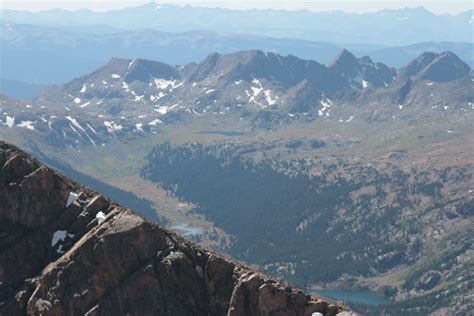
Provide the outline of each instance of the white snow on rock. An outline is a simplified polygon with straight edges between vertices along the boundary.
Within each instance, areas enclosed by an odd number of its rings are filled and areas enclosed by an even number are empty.
[[[87,123],[86,122],[87,127],[95,134],[98,135],[98,134],[95,130],[95,129],[91,127],[93,126],[91,126]]]
[[[86,85],[84,83],[80,91],[80,93],[85,93],[87,89]]]
[[[70,116],[66,116],[66,119],[70,121],[73,125],[82,131],[85,132],[84,128],[78,123],[76,119]]]
[[[35,123],[31,121],[21,121],[21,123],[16,125],[19,127],[21,127],[26,128],[31,130],[35,130],[34,126],[31,124]]]
[[[109,122],[110,121],[104,121],[104,125],[106,126],[108,132],[111,133],[115,132],[116,131],[122,130],[124,128],[121,125],[117,124],[113,121]]]
[[[143,124],[141,123],[137,123],[138,124],[135,124],[137,132],[138,131],[143,131]]]
[[[332,105],[333,102],[330,100],[326,98],[326,99],[321,100],[320,103],[322,106],[322,107],[319,111],[318,109],[318,114],[319,116],[323,116],[324,115],[329,116],[329,109]]]
[[[66,206],[65,206],[66,208],[70,206],[77,198],[79,194],[72,192],[70,192],[68,196],[68,198],[66,202]]]
[[[92,102],[90,101],[87,102],[79,106],[81,108],[83,108],[87,106]]]
[[[15,118],[13,117],[11,117],[7,115],[6,117],[6,121],[5,125],[6,125],[10,128],[12,128],[14,124]]]
[[[62,243],[63,242],[65,241],[66,237],[73,238],[75,234],[71,234],[69,233],[65,230],[57,230],[53,235],[51,242],[51,246],[53,247],[60,242]],[[56,251],[57,253],[62,254],[64,253],[63,246],[64,245],[60,244],[57,250]]]
[[[133,102],[143,101],[144,95],[140,95],[139,97],[139,95],[135,95],[135,97],[133,101],[135,101]]]
[[[238,85],[243,81],[241,80],[237,80],[239,81],[234,81],[234,84]]]
[[[28,104],[26,104],[25,107],[28,108],[33,108],[33,106]]]
[[[81,103],[81,99],[80,98],[76,98],[72,101],[77,104]]]
[[[156,97],[156,101],[160,100],[162,98],[167,95],[167,94],[163,92],[159,92],[158,96]]]
[[[106,217],[105,213],[104,213],[101,211],[100,211],[96,214],[96,218],[98,222],[98,225],[100,225],[104,222]]]
[[[258,95],[263,91],[263,87],[260,82],[260,81],[254,78],[252,81],[253,84],[259,86],[254,86],[250,87],[252,91],[252,94],[250,94],[248,90],[245,90],[246,93],[249,98],[249,103],[254,103],[263,107],[265,107],[263,104],[255,100]]]
[[[102,79],[102,83],[105,85],[108,85],[107,81],[103,80]]]
[[[169,107],[167,106],[161,106],[157,109],[155,109],[155,111],[163,115],[167,113],[174,108],[178,106],[178,104],[176,104],[174,105]]]
[[[260,86],[256,87],[251,87],[251,89],[253,92],[253,96],[255,97],[259,95],[263,90],[263,88],[259,80],[258,80],[254,78],[252,81],[253,84],[258,85]]]
[[[215,91],[215,89],[210,89],[206,91],[205,94],[207,94],[211,93]]]
[[[148,125],[155,126],[159,124],[162,124],[163,123],[160,119],[156,119],[148,123]]]
[[[399,109],[402,110],[403,109],[403,105],[399,105]]]
[[[278,100],[278,96],[273,97],[272,95],[272,91],[270,90],[265,90],[264,92],[266,100],[269,105],[270,106],[274,105],[277,101]]]
[[[85,129],[78,123],[76,119],[70,116],[66,116],[66,120],[67,118],[71,123],[73,125],[70,125],[71,129],[77,133],[81,138],[83,136],[73,127],[75,127],[82,131],[93,145],[95,147],[96,145],[94,141],[89,135]],[[92,128],[93,132],[96,132],[93,130]],[[90,129],[90,126],[89,127]]]
[[[116,79],[120,78],[120,75],[119,75],[115,73],[113,74],[111,74],[111,78]]]
[[[157,79],[154,79],[154,82],[157,88],[162,89],[166,89],[169,87],[174,88],[178,86],[175,86],[176,80]]]
[[[51,246],[53,247],[60,241],[64,241],[67,235],[67,231],[65,230],[57,230],[53,235],[51,242]]]
[[[129,87],[127,83],[123,82],[122,83],[122,89],[124,89],[127,93],[129,91]]]
[[[173,88],[177,88],[181,87],[184,83],[184,81],[174,86]]]
[[[368,87],[368,82],[366,80],[362,80],[362,85],[364,89]]]
[[[351,122],[352,121],[354,117],[352,116],[351,116],[344,122]]]

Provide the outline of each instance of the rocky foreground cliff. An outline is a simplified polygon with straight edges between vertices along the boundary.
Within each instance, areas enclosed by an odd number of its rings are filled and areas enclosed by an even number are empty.
[[[0,141],[0,315],[231,315],[310,315],[318,312],[324,315],[345,315],[344,306],[310,295],[281,282],[270,278],[259,272],[204,249],[150,222],[94,192],[67,179],[13,146]]]

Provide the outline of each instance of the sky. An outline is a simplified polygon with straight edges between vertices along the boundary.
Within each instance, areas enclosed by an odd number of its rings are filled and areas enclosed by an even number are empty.
[[[386,9],[393,9],[407,7],[414,7],[423,6],[429,10],[437,14],[449,13],[450,14],[455,14],[472,9],[473,5],[471,0],[451,0],[453,1],[439,0],[396,1],[390,0],[337,0],[333,1],[329,0],[285,1],[282,0],[224,1],[176,0],[168,0],[166,1],[154,1],[158,3],[165,3],[181,5],[189,4],[194,6],[217,7],[236,9],[267,8],[293,10],[305,9],[317,11],[340,10],[350,12],[371,12]],[[73,0],[52,1],[38,0],[0,0],[0,5],[2,9],[10,9],[34,11],[45,10],[59,8],[69,10],[88,9],[96,11],[104,11],[132,6],[136,6],[151,2],[148,0],[131,0],[127,1],[103,0],[99,1],[91,0],[85,0],[81,1]]]

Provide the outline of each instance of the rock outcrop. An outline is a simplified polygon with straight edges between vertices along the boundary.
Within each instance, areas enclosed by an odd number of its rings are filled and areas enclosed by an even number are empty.
[[[0,315],[236,315],[311,315],[318,312],[324,315],[334,315],[344,312],[344,306],[308,294],[222,256],[206,250],[183,238],[152,223],[96,193],[65,178],[12,145],[0,141]]]

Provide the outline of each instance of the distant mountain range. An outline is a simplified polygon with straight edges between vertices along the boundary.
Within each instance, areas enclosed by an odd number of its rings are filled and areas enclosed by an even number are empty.
[[[88,75],[77,78],[61,86],[53,86],[46,89],[32,103],[21,105],[5,101],[2,120],[4,127],[16,128],[21,127],[47,134],[51,143],[75,146],[86,143],[96,146],[108,141],[112,137],[129,134],[156,133],[162,124],[178,124],[194,121],[227,121],[241,129],[273,129],[296,122],[326,119],[342,122],[363,119],[365,112],[371,112],[374,104],[379,104],[377,117],[386,119],[399,114],[401,108],[406,107],[403,114],[413,113],[413,120],[446,112],[472,111],[470,67],[452,53],[424,53],[404,67],[398,70],[373,61],[368,57],[357,58],[347,50],[343,50],[329,66],[313,61],[254,50],[221,55],[217,53],[211,54],[202,62],[178,66],[142,59],[112,59],[109,63]],[[436,106],[432,107],[430,100],[436,100]],[[442,94],[447,91],[456,93]]]
[[[145,5],[104,12],[95,12],[87,10],[70,11],[58,10],[43,11],[34,13],[25,11],[2,10],[2,16],[4,20],[13,22],[52,26],[66,26],[70,27],[87,26],[90,31],[94,31],[94,26],[101,34],[104,25],[125,30],[138,30],[148,28],[169,32],[182,32],[194,30],[257,34],[275,37],[282,37],[343,43],[367,43],[375,45],[395,46],[411,44],[419,42],[436,41],[472,42],[472,10],[456,15],[436,15],[422,7],[391,10],[360,14],[337,11],[324,12],[272,10],[268,9],[236,10],[187,6],[158,5],[153,2]]]
[[[2,64],[1,76],[6,79],[28,83],[43,84],[61,84],[100,67],[113,57],[150,59],[157,60],[170,64],[184,64],[201,61],[212,52],[231,53],[246,50],[258,49],[283,55],[291,54],[300,58],[317,60],[327,65],[337,53],[343,49],[343,45],[326,42],[316,42],[293,39],[283,39],[247,34],[220,33],[205,31],[193,31],[182,33],[169,33],[152,30],[115,32],[103,34],[90,33],[89,29],[70,31],[71,27],[44,27],[27,24],[17,24],[9,22],[0,22],[0,41],[2,45],[0,52],[0,59],[9,61]],[[344,47],[353,48],[356,56],[368,55],[374,60],[384,63],[391,67],[401,67],[425,51],[439,53],[451,50],[470,65],[474,64],[472,52],[474,48],[473,43],[427,42],[403,47],[391,47],[373,50],[373,45],[349,45]],[[24,89],[22,95],[10,89],[11,85],[0,85],[0,91],[14,97],[26,98],[37,95],[38,88]]]

